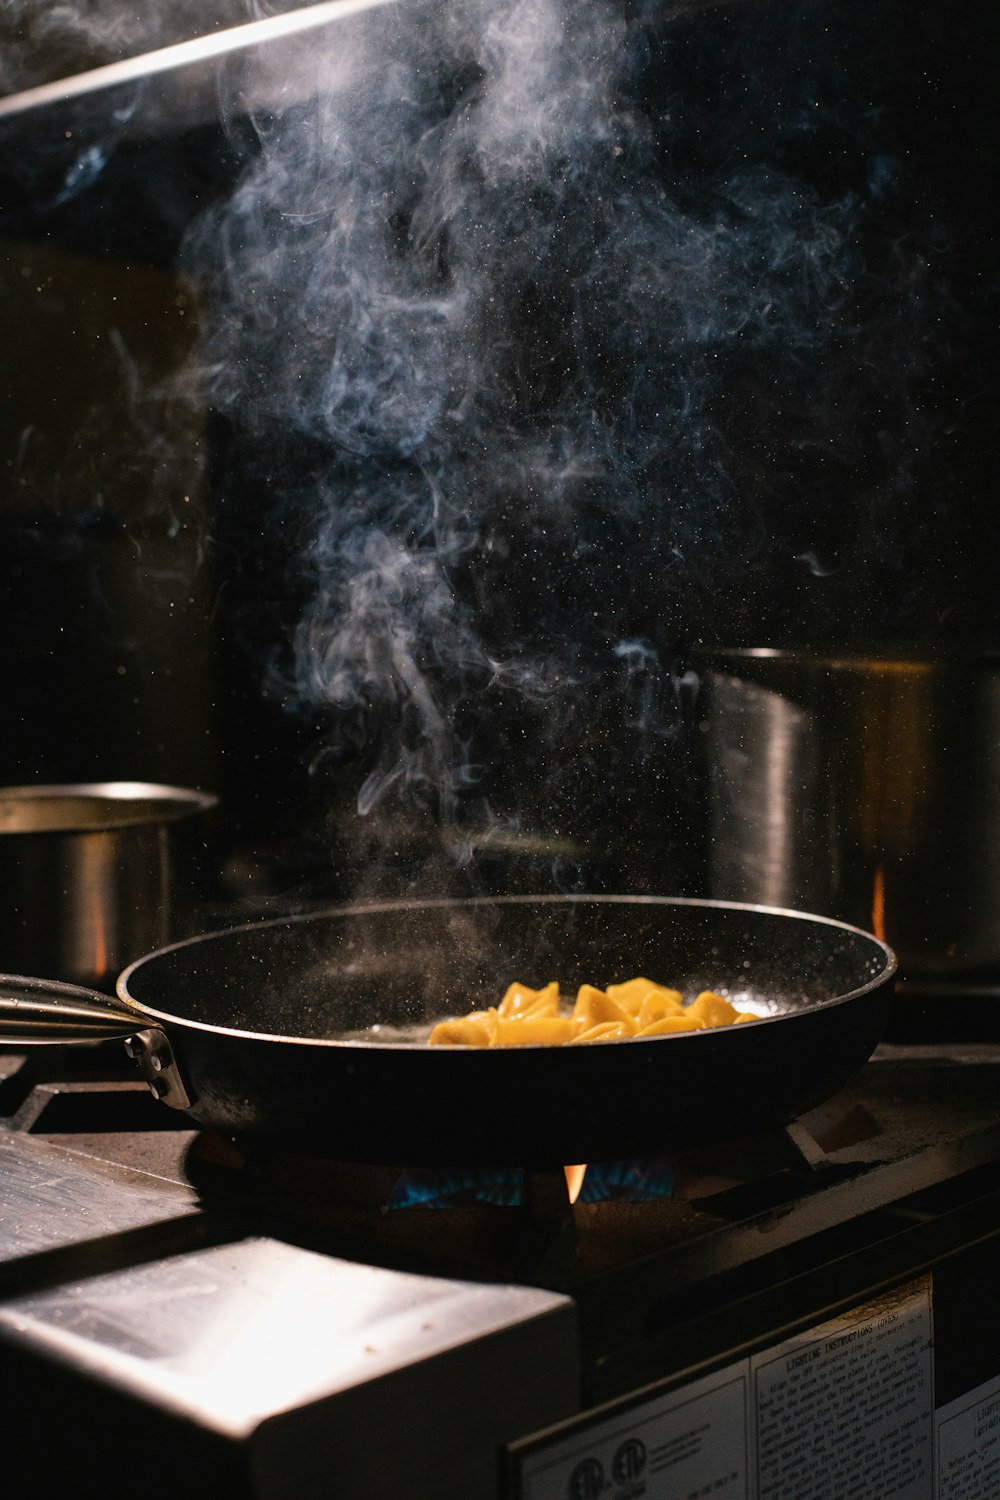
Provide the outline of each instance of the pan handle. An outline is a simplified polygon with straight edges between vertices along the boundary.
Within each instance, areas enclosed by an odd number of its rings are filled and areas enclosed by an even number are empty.
[[[151,1026],[148,1018],[115,998],[81,987],[60,982],[3,974],[0,978],[0,1044],[53,1043],[123,1039]]]
[[[40,1044],[125,1039],[126,1051],[137,1062],[153,1095],[167,1105],[184,1110],[189,1109],[193,1098],[177,1068],[168,1037],[148,1016],[117,998],[74,985],[30,977],[0,974],[0,1044]]]

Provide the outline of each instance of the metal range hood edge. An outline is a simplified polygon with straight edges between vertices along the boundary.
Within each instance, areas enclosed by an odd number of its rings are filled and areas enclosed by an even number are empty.
[[[40,110],[58,114],[85,106],[97,97],[105,110],[118,95],[127,96],[129,116],[121,135],[139,138],[160,132],[167,126],[182,127],[214,118],[218,113],[218,72],[228,59],[254,59],[253,91],[243,107],[264,107],[308,96],[315,82],[314,34],[359,15],[392,4],[397,0],[326,0],[302,9],[210,33],[35,86],[0,99],[0,122]],[[158,80],[155,90],[144,87],[152,78]]]

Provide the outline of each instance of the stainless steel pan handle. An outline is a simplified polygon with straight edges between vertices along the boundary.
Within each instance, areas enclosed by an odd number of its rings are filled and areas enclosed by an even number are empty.
[[[16,975],[0,975],[0,1044],[55,1043],[83,1040],[95,1041],[125,1038],[150,1025],[149,1019],[117,999],[79,986]]]
[[[29,977],[4,974],[0,976],[0,1044],[44,1044],[125,1039],[127,1053],[136,1060],[153,1094],[161,1101],[179,1109],[189,1109],[192,1098],[178,1070],[167,1034],[143,1013],[119,999],[75,985]]]

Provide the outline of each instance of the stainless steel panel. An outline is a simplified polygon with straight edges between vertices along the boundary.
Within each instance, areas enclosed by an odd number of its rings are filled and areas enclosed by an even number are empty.
[[[29,1134],[0,1132],[0,1268],[10,1269],[19,1261],[67,1247],[101,1242],[153,1227],[189,1223],[192,1239],[200,1212],[197,1194],[189,1187],[125,1168],[101,1163],[32,1139]]]
[[[109,1442],[114,1441],[113,1394],[117,1390],[244,1445],[249,1493],[266,1497],[328,1495],[333,1474],[340,1494],[487,1497],[496,1492],[496,1454],[503,1441],[579,1409],[575,1314],[569,1298],[536,1289],[425,1277],[326,1257],[270,1239],[256,1237],[164,1258],[11,1299],[0,1309],[0,1340],[12,1340],[100,1379],[109,1393]],[[131,1421],[131,1443],[142,1440]]]

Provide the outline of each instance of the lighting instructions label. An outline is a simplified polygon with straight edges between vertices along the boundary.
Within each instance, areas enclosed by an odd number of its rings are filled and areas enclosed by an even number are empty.
[[[940,1408],[937,1413],[937,1500],[995,1500],[1000,1494],[1000,1376]]]
[[[926,1278],[813,1329],[750,1360],[756,1413],[756,1476],[752,1494],[760,1500],[837,1500],[854,1495],[860,1500],[933,1500],[933,1360],[930,1280]]]
[[[527,1446],[519,1456],[520,1500],[810,1500],[970,1500],[981,1493],[960,1487],[935,1494],[931,1281],[928,1276],[725,1369],[564,1435]],[[1000,1391],[953,1412],[951,1421],[982,1427],[987,1419],[976,1417],[995,1400],[994,1446],[971,1451],[964,1427],[955,1427],[955,1449],[967,1464],[979,1464],[985,1475],[982,1500],[1000,1495]]]

